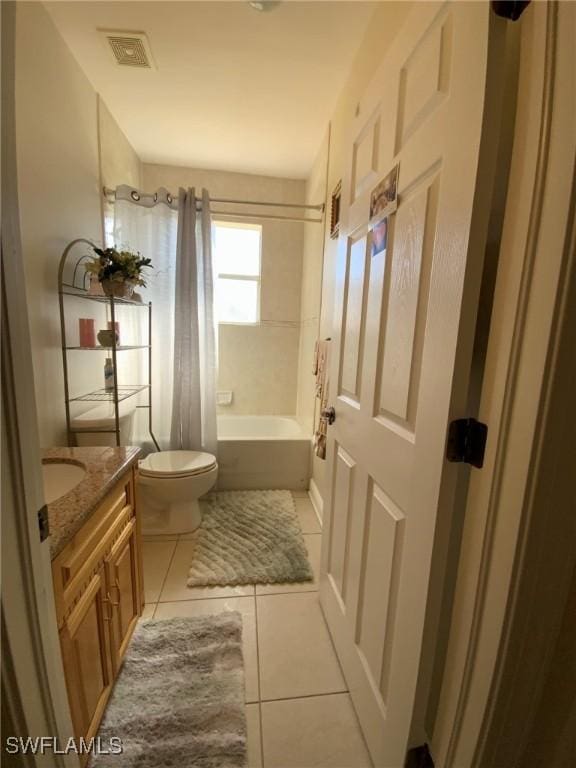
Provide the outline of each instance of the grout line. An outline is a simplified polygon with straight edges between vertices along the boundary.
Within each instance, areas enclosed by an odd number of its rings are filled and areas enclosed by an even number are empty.
[[[256,597],[270,597],[278,595],[306,594],[311,594],[319,592],[319,588],[318,587],[305,590],[290,590],[275,592],[256,593]]]
[[[159,592],[158,599],[156,602],[156,606],[159,604],[162,593],[165,585],[170,568],[174,559],[175,554],[177,547],[178,541],[177,539],[174,543],[173,551],[169,561],[168,566],[165,572],[161,587]],[[155,613],[156,609],[155,607]]]
[[[258,602],[256,594],[254,596],[255,618],[256,640],[257,667],[258,687],[258,711],[259,723],[260,745],[260,759],[262,768],[265,768],[264,757],[264,750],[263,727],[261,700],[262,696],[261,691],[260,657],[258,621]]]
[[[291,592],[266,592],[263,596],[262,594],[258,595],[257,593],[256,597],[280,597],[280,595],[312,595],[317,594],[321,591],[317,588],[315,589],[299,590]],[[306,582],[299,582],[302,583],[308,583]]]
[[[205,600],[224,600],[240,598],[254,598],[256,594],[252,593],[253,594],[235,594],[214,596],[210,595],[199,597],[177,598],[162,601],[158,599],[158,603],[191,602],[195,602]]]
[[[158,600],[154,602],[160,603],[195,602],[205,600],[223,600],[241,598],[270,597],[278,595],[307,594],[312,594],[320,591],[317,587],[313,589],[303,590],[291,590],[269,593],[235,594],[214,596],[208,595],[200,597],[174,598],[167,600]]]
[[[270,699],[265,699],[261,700],[260,704],[269,703],[288,701],[293,701],[301,699],[319,698],[322,697],[344,695],[350,695],[349,688],[344,690],[335,691],[331,692],[321,693],[306,694],[298,696],[283,697]]]
[[[142,543],[153,544],[157,544],[163,543],[163,544],[176,542],[179,537],[175,536],[165,539],[161,539],[156,536],[151,538],[144,535],[143,534],[142,539]]]

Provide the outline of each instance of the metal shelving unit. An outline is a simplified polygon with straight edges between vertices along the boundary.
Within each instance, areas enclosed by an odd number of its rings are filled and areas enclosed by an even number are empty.
[[[66,421],[69,445],[73,445],[73,434],[81,430],[74,430],[71,425],[70,404],[74,402],[109,402],[114,403],[115,430],[102,430],[116,435],[116,444],[120,447],[119,403],[144,391],[148,391],[148,404],[136,406],[148,410],[148,428],[150,436],[159,451],[159,445],[154,435],[152,425],[152,304],[128,299],[117,298],[110,296],[89,294],[89,275],[82,266],[83,262],[93,256],[85,253],[74,261],[67,261],[74,248],[83,244],[92,248],[92,243],[82,237],[69,242],[61,256],[58,273],[58,287],[64,380]],[[66,297],[71,297],[99,303],[109,307],[111,327],[115,327],[116,310],[118,306],[130,306],[139,309],[148,309],[148,344],[134,345],[117,345],[115,339],[111,347],[85,347],[68,345],[66,337]],[[99,389],[74,397],[70,397],[68,354],[78,352],[108,352],[113,360],[114,378],[112,390]],[[117,375],[117,354],[131,350],[148,350],[148,382],[144,384],[119,385]],[[64,275],[67,267],[71,267],[72,279],[69,283],[64,281]]]
[[[97,346],[93,347],[73,346],[67,346],[66,349],[69,350],[96,351],[100,352],[107,347]],[[142,349],[149,349],[149,345],[123,345],[115,347],[117,351],[122,351]]]

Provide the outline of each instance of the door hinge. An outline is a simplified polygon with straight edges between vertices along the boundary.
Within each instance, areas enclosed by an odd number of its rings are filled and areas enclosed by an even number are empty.
[[[420,746],[410,749],[407,754],[404,768],[434,768],[434,763],[428,745],[425,744]]]
[[[472,418],[454,420],[449,424],[446,455],[447,460],[451,462],[463,462],[478,468],[483,467],[484,456],[488,430],[487,425]]]
[[[40,541],[42,542],[46,540],[50,534],[49,525],[48,509],[45,504],[38,512],[38,522],[40,537]]]
[[[492,8],[496,15],[511,21],[517,21],[530,3],[531,0],[492,0]]]

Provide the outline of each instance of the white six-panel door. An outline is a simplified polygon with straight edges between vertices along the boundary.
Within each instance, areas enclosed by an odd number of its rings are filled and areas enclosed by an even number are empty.
[[[467,382],[466,361],[471,348],[491,186],[489,167],[478,174],[479,158],[492,155],[481,140],[485,106],[490,17],[489,3],[418,3],[359,103],[349,139],[347,169],[343,169],[342,212],[336,280],[336,307],[330,387],[337,418],[329,433],[325,527],[322,558],[321,601],[374,763],[392,768],[403,767],[416,689],[435,524],[446,472],[445,441],[449,417]],[[398,162],[399,166],[398,208],[389,219],[387,248],[373,257],[368,223],[370,191]]]

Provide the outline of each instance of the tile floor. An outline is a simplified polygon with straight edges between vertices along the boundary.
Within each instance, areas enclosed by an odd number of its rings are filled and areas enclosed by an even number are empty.
[[[239,610],[243,616],[243,629],[248,735],[249,768],[369,768],[371,764],[318,601],[318,579],[321,531],[315,512],[305,492],[294,492],[295,502],[315,576],[314,583],[239,587],[188,588],[185,584],[190,561],[190,543],[186,537],[151,537],[144,540],[145,617],[163,618],[212,614],[223,610]]]

